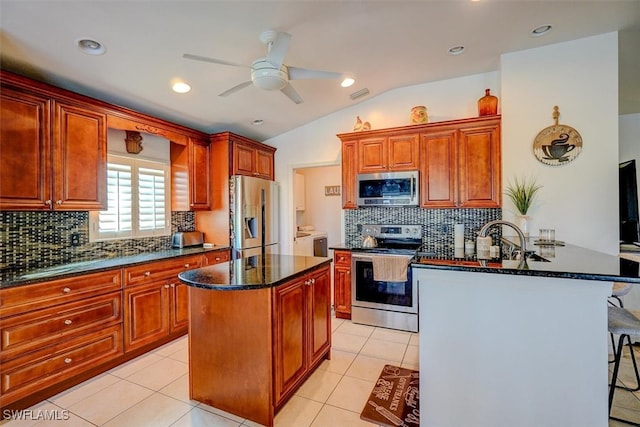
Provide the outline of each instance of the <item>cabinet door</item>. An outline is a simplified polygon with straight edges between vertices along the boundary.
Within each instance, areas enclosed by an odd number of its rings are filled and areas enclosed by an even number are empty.
[[[106,114],[75,106],[57,102],[55,108],[54,132],[53,169],[54,209],[61,210],[103,210],[107,208],[106,189],[107,135]]]
[[[153,342],[167,336],[169,332],[169,285],[165,280],[124,289],[125,316],[124,333],[125,352],[130,350]]]
[[[321,359],[331,343],[331,289],[329,267],[311,273],[308,286],[309,328],[309,366],[313,366]]]
[[[501,199],[501,185],[500,132],[499,123],[491,125],[461,129],[459,143],[459,188],[460,206],[468,208],[487,208],[500,207]]]
[[[334,271],[334,307],[337,318],[351,319],[351,268],[343,266],[335,266]]]
[[[190,139],[189,148],[189,173],[190,177],[189,188],[189,193],[190,197],[189,206],[190,210],[209,210],[211,205],[210,200],[210,183],[211,179],[210,168],[210,151],[209,142]]]
[[[419,134],[408,134],[410,135],[390,136],[388,139],[388,167],[389,171],[417,170],[419,165],[418,157],[419,153]]]
[[[456,130],[444,132],[424,134],[420,143],[420,157],[421,161],[420,174],[420,199],[421,207],[432,208],[456,207],[457,197]]]
[[[230,259],[230,250],[221,250],[217,251],[207,252],[203,254],[203,258],[202,265],[206,266],[209,265],[213,265],[229,261]]]
[[[279,405],[294,388],[306,372],[308,358],[306,340],[306,330],[307,326],[306,315],[306,286],[305,282],[309,278],[305,277],[274,288],[274,344],[275,406]]]
[[[170,330],[172,333],[180,331],[186,331],[188,327],[189,313],[189,288],[187,284],[182,283],[177,279],[170,284],[170,289],[171,293],[170,298],[171,302],[170,307]]]
[[[232,170],[234,175],[242,175],[253,176],[256,171],[256,157],[255,148],[235,142],[233,148],[233,166]]]
[[[368,173],[385,172],[388,168],[388,154],[387,137],[381,138],[373,138],[360,140],[358,144],[359,148],[358,152],[359,156],[358,169],[359,173]]]
[[[274,172],[273,168],[274,162],[274,158],[273,153],[265,150],[256,149],[256,158],[255,162],[256,166],[255,175],[258,177],[270,180],[274,180]]]
[[[2,87],[0,93],[0,210],[49,210],[51,197],[50,166],[51,161],[50,128],[50,102],[47,98]]]
[[[342,143],[342,203],[344,209],[353,209],[357,208],[357,190],[356,186],[357,162],[356,141]]]

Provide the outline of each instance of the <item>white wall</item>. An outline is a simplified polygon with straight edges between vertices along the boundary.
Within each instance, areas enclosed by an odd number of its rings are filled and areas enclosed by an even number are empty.
[[[515,176],[535,176],[543,187],[538,201],[528,213],[532,218],[532,235],[541,227],[556,228],[556,238],[581,246],[613,254],[618,253],[618,91],[618,45],[617,32],[602,35],[503,55],[501,64],[503,185]],[[561,109],[559,123],[571,126],[581,134],[583,141],[582,151],[572,162],[561,166],[545,166],[534,157],[532,150],[533,141],[539,131],[553,124],[552,114],[555,104]],[[503,202],[503,217],[508,220],[513,218],[514,210],[509,200]]]
[[[293,169],[298,168],[341,163],[341,144],[337,134],[351,131],[358,115],[364,121],[369,121],[374,129],[408,125],[412,106],[426,105],[430,122],[458,119],[477,116],[477,100],[483,96],[486,88],[490,88],[492,93],[500,98],[499,83],[499,73],[491,72],[402,88],[382,94],[278,136],[264,142],[277,148],[275,159],[275,178],[281,185],[281,231],[282,253],[292,253],[293,231],[295,227],[295,210],[293,204]],[[341,217],[341,234],[344,230]],[[345,235],[341,235],[339,242],[343,241]]]

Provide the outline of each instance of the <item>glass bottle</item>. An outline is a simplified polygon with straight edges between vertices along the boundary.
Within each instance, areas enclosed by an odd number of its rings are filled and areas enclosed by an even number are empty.
[[[498,98],[490,94],[490,90],[488,87],[485,91],[485,96],[478,100],[478,112],[479,116],[495,115],[497,114]]]

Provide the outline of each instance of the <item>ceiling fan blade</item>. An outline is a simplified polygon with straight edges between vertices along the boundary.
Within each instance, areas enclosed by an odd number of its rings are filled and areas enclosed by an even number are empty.
[[[217,96],[224,97],[225,97],[238,91],[252,84],[252,81],[247,81],[233,87],[222,93]]]
[[[233,66],[237,67],[250,68],[250,66],[241,64],[237,64],[232,62],[196,55],[188,54],[183,54],[183,58],[200,61],[213,63],[217,64]]]
[[[314,70],[288,66],[288,72],[290,80],[304,79],[337,79],[341,78],[345,76],[343,73]]]
[[[299,104],[303,103],[303,100],[291,84],[286,84],[288,85],[281,89],[282,94],[283,93],[292,100],[295,104]]]
[[[288,47],[291,36],[289,33],[283,32],[279,32],[276,37],[273,43],[270,47],[267,55],[266,60],[275,67],[279,69],[283,63]]]

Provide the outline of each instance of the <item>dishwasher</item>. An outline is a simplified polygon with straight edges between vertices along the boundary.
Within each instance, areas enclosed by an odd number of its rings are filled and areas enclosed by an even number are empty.
[[[318,257],[327,257],[328,252],[327,243],[327,237],[317,237],[313,239],[313,256]]]

